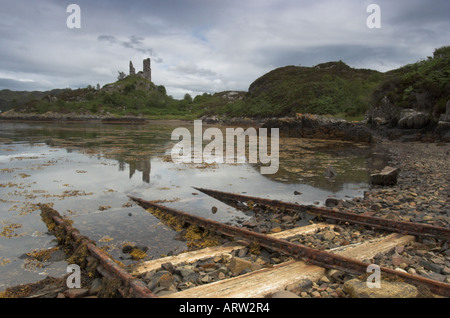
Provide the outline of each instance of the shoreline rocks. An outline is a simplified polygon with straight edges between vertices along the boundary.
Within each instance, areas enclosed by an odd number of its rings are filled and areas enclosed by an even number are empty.
[[[262,127],[265,128],[280,128],[280,136],[289,137],[311,138],[320,139],[328,139],[348,141],[359,142],[372,143],[374,139],[372,134],[365,124],[361,122],[350,122],[343,120],[308,114],[300,114],[295,118],[283,118],[266,120]]]

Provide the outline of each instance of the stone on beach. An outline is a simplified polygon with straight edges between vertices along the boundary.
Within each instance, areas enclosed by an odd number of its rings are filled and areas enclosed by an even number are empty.
[[[381,280],[380,284],[380,288],[375,287],[370,289],[367,282],[356,279],[352,279],[344,283],[343,288],[345,292],[349,294],[353,298],[416,298],[418,295],[418,291],[416,287],[406,283],[400,282],[394,282]]]
[[[399,169],[388,166],[386,166],[383,170],[378,173],[375,173],[370,175],[370,182],[372,185],[391,186],[397,184],[397,180]]]

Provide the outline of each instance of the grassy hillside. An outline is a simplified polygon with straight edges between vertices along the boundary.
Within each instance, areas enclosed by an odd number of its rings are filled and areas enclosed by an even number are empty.
[[[395,70],[385,73],[383,82],[373,95],[372,104],[375,106],[380,104],[383,97],[387,96],[390,102],[400,109],[408,108],[412,108],[430,113],[433,117],[438,118],[440,114],[444,113],[446,109],[446,104],[450,97],[450,46],[435,49],[433,56],[413,64],[410,64]]]
[[[12,91],[8,89],[0,90],[0,111],[6,111],[18,105],[21,105],[28,102],[35,100],[39,100],[43,98],[48,95],[58,95],[64,90],[60,89],[56,89],[49,91]]]
[[[69,89],[23,95],[22,92],[0,91],[0,106],[4,106],[3,110],[14,107],[17,112],[36,113],[42,114],[48,112],[126,116],[143,116],[153,119],[193,119],[204,116],[268,118],[273,117],[293,116],[298,113],[327,114],[352,119],[362,119],[367,111],[380,103],[384,96],[388,97],[392,104],[400,108],[431,109],[436,116],[445,111],[446,102],[450,99],[450,47],[442,47],[434,52],[434,57],[385,73],[367,69],[353,69],[341,61],[324,63],[313,67],[287,66],[275,69],[255,80],[246,92],[229,91],[212,94],[205,93],[194,98],[187,94],[184,99],[178,100],[167,95],[165,87],[157,85],[138,76],[130,76],[99,89],[92,87],[74,90]]]
[[[138,76],[129,76],[124,79],[118,81],[107,85],[100,89],[96,89],[91,87],[73,90],[67,89],[56,96],[52,95],[49,98],[48,95],[41,99],[36,99],[27,102],[14,109],[19,112],[43,114],[47,112],[70,113],[74,113],[82,115],[91,114],[123,116],[141,116],[160,118],[189,118],[198,116],[191,107],[192,101],[189,95],[183,100],[176,100],[166,94],[165,86],[158,86],[151,82]]]
[[[353,69],[340,61],[320,64],[313,67],[289,66],[276,69],[259,78],[250,85],[248,95],[246,99],[246,111],[248,115],[265,116],[292,116],[299,113],[330,114],[334,115],[341,114],[347,116],[360,116],[368,109],[372,93],[376,89],[383,79],[383,74],[377,71],[362,69]]]

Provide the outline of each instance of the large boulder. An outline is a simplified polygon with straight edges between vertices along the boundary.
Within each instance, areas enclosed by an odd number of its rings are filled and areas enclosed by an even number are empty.
[[[395,185],[397,183],[398,173],[399,169],[388,166],[387,165],[384,169],[377,173],[374,173],[370,175],[370,182],[372,185],[389,186]]]
[[[418,297],[419,293],[416,287],[412,285],[402,282],[394,282],[381,280],[380,284],[380,288],[369,288],[367,282],[364,282],[357,279],[353,279],[346,282],[343,287],[343,290],[347,293],[353,298],[414,298]]]
[[[426,114],[422,112],[416,111],[412,109],[406,109],[408,110],[403,110],[401,113],[400,118],[397,124],[399,129],[420,129],[425,127],[429,122],[429,116]]]

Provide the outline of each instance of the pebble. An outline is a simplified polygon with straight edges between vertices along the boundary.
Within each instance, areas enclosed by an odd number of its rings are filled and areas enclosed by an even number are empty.
[[[321,296],[321,294],[317,291],[313,291],[311,294],[312,297],[316,298],[320,298]]]
[[[322,276],[319,281],[323,283],[330,283],[330,281],[328,277],[326,276]]]

